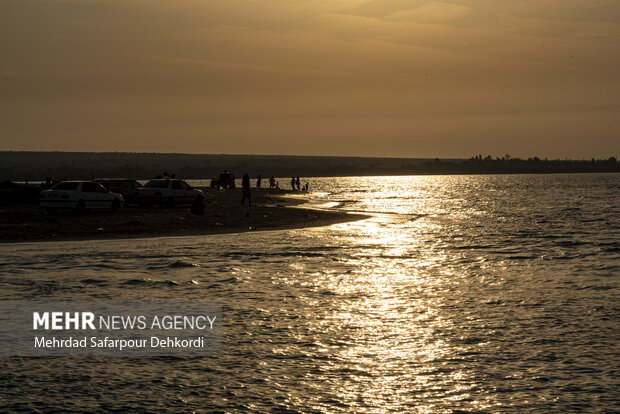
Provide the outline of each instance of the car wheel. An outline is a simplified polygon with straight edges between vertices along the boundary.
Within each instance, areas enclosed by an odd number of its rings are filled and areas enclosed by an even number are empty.
[[[170,208],[174,207],[175,203],[175,201],[174,197],[169,197],[166,202],[166,207]]]
[[[84,200],[78,200],[75,208],[75,212],[78,213],[83,213],[85,210],[85,204]]]
[[[118,199],[114,199],[112,202],[111,207],[111,212],[116,212],[120,209],[121,205],[120,201]]]

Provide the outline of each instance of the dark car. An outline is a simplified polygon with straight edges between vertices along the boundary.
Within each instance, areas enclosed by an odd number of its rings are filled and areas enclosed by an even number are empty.
[[[122,195],[126,205],[137,204],[138,189],[143,186],[137,181],[133,179],[119,178],[113,179],[98,179],[94,181],[99,183],[107,189],[112,192],[117,193]]]
[[[233,174],[229,171],[223,171],[219,173],[219,177],[213,178],[211,181],[211,188],[234,189],[235,187],[235,178]]]

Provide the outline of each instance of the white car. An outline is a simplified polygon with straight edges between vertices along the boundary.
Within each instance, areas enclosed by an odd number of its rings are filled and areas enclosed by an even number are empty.
[[[73,209],[77,212],[92,209],[107,209],[115,213],[123,205],[123,197],[119,194],[110,192],[98,183],[90,181],[63,181],[53,186],[51,189],[42,191],[39,196],[39,204],[46,209],[47,212],[53,212],[59,208],[66,208]]]
[[[154,204],[164,205],[168,207],[172,207],[178,204],[190,204],[197,200],[204,200],[204,193],[200,190],[193,188],[183,180],[177,179],[155,179],[150,181],[141,188],[138,189],[138,194],[137,199],[140,205],[144,206]]]

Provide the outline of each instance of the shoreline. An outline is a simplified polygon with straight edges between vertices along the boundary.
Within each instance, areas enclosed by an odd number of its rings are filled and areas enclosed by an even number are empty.
[[[222,191],[209,188],[200,188],[206,193],[205,214],[201,216],[190,215],[189,206],[170,208],[154,207],[150,208],[132,207],[125,207],[116,213],[95,211],[77,215],[70,211],[47,214],[40,206],[20,204],[0,207],[0,244],[31,243],[63,241],[110,240],[170,237],[201,236],[242,233],[253,231],[286,230],[319,227],[365,219],[370,215],[338,211],[327,211],[303,207],[306,201],[301,198],[283,197],[287,195],[299,195],[303,194],[286,190],[252,189],[251,217],[243,217],[240,203],[241,195],[240,189]]]

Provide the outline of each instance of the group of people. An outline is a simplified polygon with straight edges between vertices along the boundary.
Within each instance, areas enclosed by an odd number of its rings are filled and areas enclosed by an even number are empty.
[[[296,177],[292,177],[291,180],[291,186],[292,190],[302,191],[307,192],[309,187],[309,183],[307,182],[303,187],[302,189],[300,182],[300,177],[298,176]]]
[[[271,176],[268,180],[270,189],[279,189],[279,183],[275,180],[274,176]],[[257,178],[256,186],[257,188],[261,188],[262,182],[262,177],[260,173]]]
[[[300,181],[300,177],[291,177],[291,186],[292,190],[302,191],[307,192],[309,188],[309,183],[307,182],[302,188]],[[279,189],[279,182],[275,180],[274,176],[271,176],[268,180],[270,189]],[[257,178],[256,187],[261,189],[262,181],[262,176],[259,174]],[[249,183],[249,177],[248,180]]]
[[[242,180],[242,194],[241,203],[245,216],[248,217],[250,216],[250,205],[251,195],[250,186],[251,188],[250,178],[248,174],[244,173]],[[292,190],[302,191],[307,192],[309,188],[309,183],[307,182],[302,188],[299,176],[291,178],[291,186]],[[279,189],[279,183],[275,180],[274,176],[271,176],[268,181],[269,181],[269,189]],[[260,174],[257,176],[256,187],[261,189],[262,181],[262,176]]]

